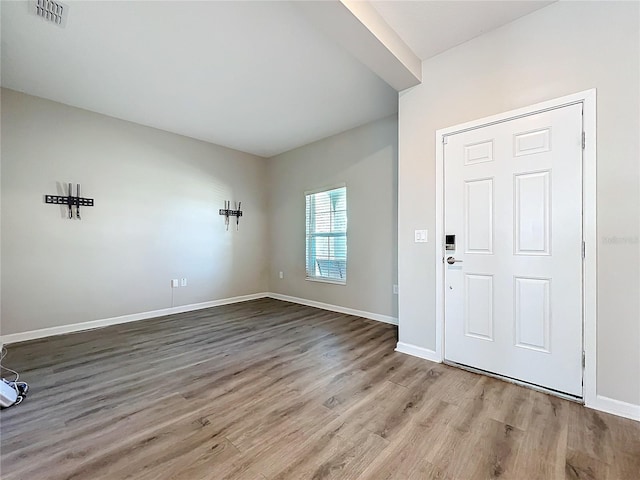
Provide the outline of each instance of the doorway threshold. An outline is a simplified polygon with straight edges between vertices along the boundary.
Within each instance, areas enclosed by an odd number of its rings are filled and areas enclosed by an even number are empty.
[[[474,373],[490,377],[537,391],[577,403],[584,405],[584,401],[583,397],[579,397],[531,383],[520,380],[473,367],[466,365],[450,361],[445,359],[443,363],[447,365],[465,370]]]

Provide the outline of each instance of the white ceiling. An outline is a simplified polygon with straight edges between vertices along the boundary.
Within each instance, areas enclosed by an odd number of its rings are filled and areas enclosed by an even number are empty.
[[[50,24],[30,12],[27,3],[2,1],[2,86],[104,114],[263,156],[270,156],[397,112],[397,93],[376,75],[308,23],[294,5],[284,2],[64,2],[70,5],[66,28]]]
[[[1,2],[1,82],[3,87],[262,156],[268,157],[397,112],[397,92],[336,41],[316,27],[294,2],[120,1],[93,2],[67,0],[69,12],[66,28],[51,25],[31,12],[31,2]],[[374,2],[375,9],[420,58],[427,58],[550,3],[537,1],[417,2]]]
[[[556,0],[548,1],[507,0],[487,1],[482,0],[462,1],[453,0],[443,1],[430,0],[426,1],[385,1],[375,0],[370,2],[386,21],[399,35],[418,57],[424,60],[491,30],[495,29],[554,2]]]

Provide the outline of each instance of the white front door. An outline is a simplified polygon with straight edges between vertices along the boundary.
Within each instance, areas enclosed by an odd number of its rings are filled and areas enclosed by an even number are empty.
[[[445,252],[445,359],[582,398],[582,104],[575,104],[447,136],[444,148],[444,211],[446,243],[456,245]]]

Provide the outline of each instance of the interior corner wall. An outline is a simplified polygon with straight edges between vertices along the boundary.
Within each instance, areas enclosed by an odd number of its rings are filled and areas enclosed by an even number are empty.
[[[269,284],[271,292],[389,317],[397,318],[397,296],[392,293],[397,280],[397,118],[393,115],[293,150],[269,159],[269,253],[270,263]],[[305,280],[305,191],[333,186],[346,182],[347,190],[348,228],[347,244],[348,256],[346,286]],[[285,278],[279,279],[279,272],[283,272]]]
[[[435,350],[435,241],[425,244],[414,244],[413,229],[426,227],[435,232],[435,130],[597,87],[597,221],[598,239],[597,282],[598,286],[597,367],[597,393],[608,398],[640,406],[640,147],[640,73],[639,2],[558,2],[423,62],[423,84],[400,93],[399,114],[399,340],[430,350]]]
[[[266,159],[12,91],[2,89],[1,279],[2,335],[6,335],[263,292],[267,291],[266,228]],[[95,206],[81,208],[82,220],[68,219],[67,207],[44,203],[44,194],[67,195],[67,182],[81,183],[81,195],[95,199]],[[244,214],[237,231],[233,222],[226,232],[223,218],[217,213],[226,200],[241,201]],[[170,279],[187,277],[187,287],[171,288]]]

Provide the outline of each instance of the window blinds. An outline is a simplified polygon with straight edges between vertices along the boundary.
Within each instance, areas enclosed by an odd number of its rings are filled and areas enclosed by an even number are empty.
[[[347,209],[346,186],[334,189],[313,193],[306,194],[306,274],[308,279],[323,279],[340,283],[346,283],[347,248]]]

